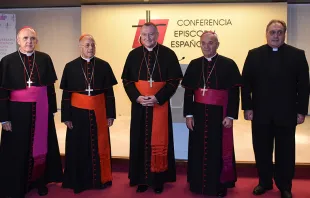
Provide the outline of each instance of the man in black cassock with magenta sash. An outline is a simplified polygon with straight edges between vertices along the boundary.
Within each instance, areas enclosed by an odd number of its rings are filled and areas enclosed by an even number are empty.
[[[196,193],[224,197],[227,193],[227,188],[234,187],[236,180],[235,161],[233,139],[233,120],[238,118],[239,104],[239,89],[241,81],[240,73],[237,66],[233,60],[218,54],[217,51],[219,44],[217,36],[214,32],[207,31],[202,34],[200,39],[203,56],[199,58],[192,60],[188,66],[181,84],[185,88],[184,99],[184,117],[186,117],[186,124],[189,129],[188,170],[188,181],[190,185],[190,190]]]
[[[74,193],[79,193],[88,189],[103,189],[112,185],[111,150],[109,128],[113,123],[116,117],[115,102],[113,87],[117,82],[109,63],[95,56],[96,48],[96,44],[94,38],[88,34],[83,34],[79,40],[79,45],[81,53],[80,57],[66,64],[64,69],[60,87],[63,91],[62,102],[62,110],[61,121],[65,123],[67,127],[66,140],[66,159],[65,166],[63,187],[73,189]]]
[[[33,188],[37,188],[40,196],[48,195],[48,191],[46,184],[50,182],[62,182],[62,168],[54,121],[53,113],[57,113],[56,97],[54,85],[57,78],[52,61],[49,55],[35,50],[35,46],[37,43],[37,33],[30,27],[24,27],[17,33],[17,42],[19,46],[19,50],[2,58],[0,65],[0,121],[2,125],[0,152],[0,197],[10,197],[17,198],[24,197],[27,192]]]
[[[182,78],[182,72],[177,58],[174,52],[170,49],[157,43],[158,35],[158,31],[156,25],[152,23],[146,23],[141,28],[141,40],[142,46],[132,50],[129,54],[126,61],[122,75],[123,83],[126,92],[132,104],[131,113],[130,142],[130,154],[129,177],[131,186],[138,185],[137,192],[143,192],[147,190],[149,186],[154,188],[155,193],[162,193],[165,182],[172,182],[176,181],[176,176],[174,152],[173,136],[170,103],[170,99],[177,89]]]
[[[309,68],[304,51],[291,46],[284,43],[286,32],[286,22],[279,20],[272,20],[267,24],[266,33],[267,44],[261,46],[254,49],[250,50],[247,56],[242,73],[244,85],[242,88],[242,107],[244,114],[246,120],[251,120],[253,145],[257,169],[258,170],[259,182],[253,191],[253,195],[260,195],[273,188],[273,177],[277,187],[281,193],[281,198],[292,198],[291,191],[295,168],[295,135],[296,125],[303,123],[308,112],[309,96]],[[273,151],[275,147],[275,165],[273,165]]]

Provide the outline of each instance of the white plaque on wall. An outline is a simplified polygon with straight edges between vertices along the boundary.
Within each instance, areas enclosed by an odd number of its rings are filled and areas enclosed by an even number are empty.
[[[16,18],[15,14],[1,14],[0,12],[0,60],[5,56],[15,51],[16,51]]]

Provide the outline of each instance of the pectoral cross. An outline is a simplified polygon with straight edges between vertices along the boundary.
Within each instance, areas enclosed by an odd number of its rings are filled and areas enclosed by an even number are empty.
[[[90,96],[90,92],[92,92],[94,90],[90,88],[90,84],[88,84],[88,89],[84,90],[88,92],[88,96]]]
[[[33,83],[30,79],[30,77],[27,82],[28,86],[28,88],[30,88],[32,83]]]
[[[208,88],[207,90],[205,84],[203,89],[201,89],[202,93],[202,96],[204,96],[206,91],[208,91]]]
[[[155,82],[151,79],[153,78],[151,76],[150,79],[148,82],[150,83],[150,87],[152,87],[152,83]]]

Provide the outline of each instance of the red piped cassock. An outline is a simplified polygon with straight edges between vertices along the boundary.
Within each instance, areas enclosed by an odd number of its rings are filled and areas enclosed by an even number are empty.
[[[131,186],[142,184],[152,186],[160,185],[166,182],[174,182],[176,178],[174,151],[171,113],[170,104],[170,99],[173,95],[178,87],[179,83],[183,76],[178,60],[174,52],[163,45],[157,44],[153,51],[149,51],[145,48],[141,46],[131,51],[128,56],[125,64],[122,76],[124,88],[128,96],[132,103],[131,110],[130,145],[130,154],[129,177]],[[135,101],[141,95],[153,95],[157,98],[158,102],[154,107],[145,107]],[[151,88],[149,81],[149,73],[153,73],[152,78],[155,82]]]
[[[2,58],[0,65],[0,122],[10,121],[12,125],[12,132],[2,130],[0,150],[0,195],[12,197],[23,197],[31,188],[51,182],[62,182],[62,168],[53,114],[57,112],[56,97],[54,84],[57,79],[51,58],[46,54],[35,50],[35,62],[33,53],[30,57],[21,53],[21,57],[29,74],[33,71],[31,78],[32,83],[30,88],[28,88],[28,77],[17,51]]]
[[[233,142],[233,132],[232,128],[227,129],[223,127],[222,122],[225,117],[238,118],[239,102],[239,88],[241,81],[240,73],[237,66],[233,60],[220,55],[217,55],[210,61],[203,57],[192,60],[188,66],[181,85],[185,88],[184,101],[184,116],[192,115],[194,119],[194,131],[189,131],[188,164],[188,181],[190,185],[190,190],[199,194],[216,195],[221,188],[232,187],[236,181],[235,160]],[[206,90],[203,96],[201,88],[204,88],[203,77],[204,73],[206,81],[209,75],[211,75],[206,83]]]

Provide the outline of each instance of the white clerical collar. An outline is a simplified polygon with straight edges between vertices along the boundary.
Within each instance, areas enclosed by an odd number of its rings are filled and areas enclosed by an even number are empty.
[[[92,61],[91,60],[94,56],[90,58],[84,58],[82,55],[81,58],[88,62]]]
[[[157,46],[157,42],[156,44],[153,48],[149,48],[144,46],[148,51],[153,51],[153,49]]]
[[[209,60],[207,61],[212,61],[212,58],[216,56],[217,54],[217,53],[211,57],[205,57],[205,59]]]
[[[34,52],[35,51],[31,52],[23,52],[19,50],[19,52],[29,57],[29,56],[33,56],[32,55]]]
[[[276,52],[280,51],[283,47],[284,45],[285,47],[285,43],[283,43],[283,44],[277,47],[273,47],[267,44],[269,48],[270,49],[274,52]]]

